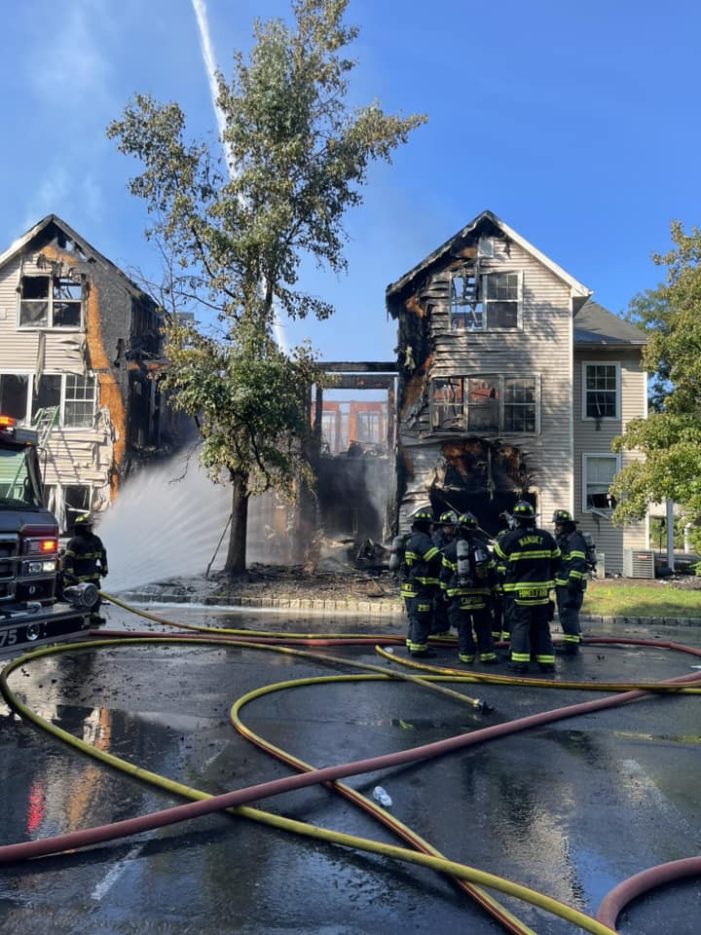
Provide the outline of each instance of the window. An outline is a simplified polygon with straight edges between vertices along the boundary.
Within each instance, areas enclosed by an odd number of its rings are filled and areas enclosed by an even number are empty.
[[[451,276],[450,310],[452,330],[463,330],[472,332],[517,330],[521,328],[521,272],[492,272],[481,275],[478,279],[473,270],[462,270]]]
[[[583,364],[583,418],[592,419],[605,419],[618,418],[620,410],[619,402],[620,366],[617,362],[611,364],[587,362]]]
[[[23,276],[21,282],[21,290],[19,317],[19,328],[53,328],[80,329],[82,320],[82,283],[66,277],[54,276]]]
[[[515,432],[536,433],[537,401],[536,397],[537,385],[535,378],[510,378],[505,380],[504,391],[504,430],[508,432]]]
[[[469,431],[480,433],[499,431],[500,421],[499,411],[501,394],[500,389],[501,377],[478,377],[466,379],[467,427]]]
[[[431,414],[432,429],[454,429],[476,433],[516,432],[534,434],[539,433],[540,393],[540,379],[538,375],[529,376],[478,375],[466,377],[451,377],[432,381]]]
[[[34,423],[40,410],[57,409],[61,412],[61,424],[65,427],[89,427],[93,424],[96,399],[96,382],[94,376],[86,376],[70,374],[42,374],[36,386],[33,374],[5,374],[0,374],[0,412],[26,424]]]
[[[582,509],[589,512],[593,510],[609,514],[615,506],[615,502],[609,492],[609,488],[615,475],[621,467],[618,455],[600,454],[584,454],[582,468]]]
[[[19,421],[25,421],[27,417],[28,400],[30,380],[30,374],[15,374],[5,373],[0,375],[0,413],[11,417]]]
[[[63,425],[67,427],[91,427],[93,422],[95,407],[95,378],[91,376],[83,376],[71,374],[66,374],[65,379],[64,408],[63,415]]]

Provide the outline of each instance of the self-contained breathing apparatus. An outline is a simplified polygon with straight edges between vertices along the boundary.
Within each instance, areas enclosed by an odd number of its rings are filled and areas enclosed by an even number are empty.
[[[469,534],[466,538],[464,533],[478,528],[477,519],[471,514],[462,514],[458,519],[458,536],[456,544],[456,574],[458,586],[462,588],[474,586],[488,577],[490,558],[489,553],[482,542],[474,539]]]
[[[397,535],[392,541],[390,549],[389,560],[389,569],[392,574],[398,575],[404,563],[405,548],[408,535]]]

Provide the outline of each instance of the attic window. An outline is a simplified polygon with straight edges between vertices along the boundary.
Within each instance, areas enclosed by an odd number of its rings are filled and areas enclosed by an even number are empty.
[[[19,318],[19,327],[31,329],[45,328],[68,329],[80,329],[82,319],[82,284],[66,276],[22,276]]]
[[[522,326],[521,305],[522,284],[520,272],[492,272],[477,276],[475,271],[465,269],[454,273],[451,279],[450,316],[452,330],[475,332],[520,330]]]

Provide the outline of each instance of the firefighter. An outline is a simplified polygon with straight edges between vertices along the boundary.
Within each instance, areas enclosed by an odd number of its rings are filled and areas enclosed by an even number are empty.
[[[505,593],[504,587],[506,572],[506,563],[504,559],[496,557],[495,562],[496,585],[494,591],[492,612],[493,616],[492,636],[494,641],[506,643],[508,648],[511,627],[510,616],[513,605],[513,599]],[[512,515],[507,512],[499,513],[499,518],[505,525],[496,535],[496,543],[517,525]]]
[[[100,538],[92,532],[93,520],[89,515],[81,515],[75,520],[74,535],[69,541],[64,554],[63,565],[63,587],[86,582],[92,583],[100,589],[100,578],[108,575],[108,568],[106,551]],[[93,608],[90,616],[93,622],[105,622],[99,613],[100,599]]]
[[[555,659],[549,625],[554,605],[550,599],[550,591],[555,585],[554,578],[560,555],[559,548],[550,533],[535,526],[535,510],[529,502],[522,500],[514,504],[513,515],[517,522],[517,527],[502,537],[495,545],[495,554],[506,563],[504,591],[513,601],[511,613],[511,651],[509,669],[519,673],[527,672],[533,654],[541,672],[555,671]]]
[[[443,552],[448,545],[455,539],[458,516],[455,511],[449,510],[440,514],[437,526],[433,533],[432,538],[433,543]],[[450,622],[448,614],[448,605],[444,590],[440,586],[435,591],[431,635],[442,636],[450,635]]]
[[[561,557],[555,580],[558,614],[563,634],[563,650],[565,655],[574,656],[578,654],[581,641],[581,634],[579,617],[587,582],[587,546],[583,536],[576,530],[576,523],[568,510],[557,509],[553,515],[555,538],[561,553]]]
[[[489,665],[498,663],[492,640],[491,598],[495,580],[493,559],[485,542],[477,536],[478,522],[474,515],[468,512],[458,516],[456,538],[446,546],[443,552],[441,575],[441,587],[448,602],[448,614],[450,622],[458,630],[458,657],[461,662],[469,664],[474,662],[476,650],[480,663]]]
[[[411,532],[405,542],[401,576],[400,592],[405,604],[408,621],[407,649],[412,657],[432,657],[436,654],[428,648],[428,638],[432,631],[433,606],[436,590],[438,586],[441,563],[441,552],[431,539],[431,530],[433,515],[430,506],[416,510],[411,517]]]

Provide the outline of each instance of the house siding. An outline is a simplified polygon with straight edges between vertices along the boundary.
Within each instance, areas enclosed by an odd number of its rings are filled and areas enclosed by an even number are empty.
[[[647,375],[641,366],[641,354],[638,348],[599,350],[576,348],[574,358],[574,388],[573,401],[574,423],[574,514],[582,531],[591,533],[597,545],[597,550],[605,555],[606,573],[623,574],[623,556],[626,549],[647,549],[647,522],[643,521],[616,528],[608,519],[583,510],[583,460],[585,454],[610,454],[613,439],[622,434],[631,420],[644,417],[646,413]],[[616,364],[620,367],[620,397],[618,418],[602,419],[598,425],[595,420],[583,418],[583,365],[589,363]],[[642,456],[634,452],[625,451],[620,454],[620,466],[624,467]]]
[[[413,323],[406,324],[406,315],[423,316],[429,354],[426,361],[415,361],[417,368],[401,388],[399,442],[403,451],[408,482],[399,510],[400,527],[406,526],[408,514],[428,495],[441,463],[441,443],[476,433],[433,431],[430,421],[430,380],[441,377],[493,374],[540,377],[540,433],[499,433],[498,441],[521,450],[530,476],[529,488],[537,495],[541,520],[548,518],[554,508],[572,500],[573,455],[571,421],[572,366],[571,355],[571,299],[569,286],[516,243],[501,240],[494,258],[480,260],[480,272],[518,272],[522,274],[522,331],[471,333],[450,331],[450,275],[460,262],[454,260],[435,272],[404,302],[404,313],[400,318],[400,363]],[[405,321],[405,334],[403,339],[401,317]],[[497,435],[482,435],[488,439],[497,440]]]
[[[142,449],[154,448],[160,435],[157,417],[158,398],[143,362],[156,358],[160,347],[159,320],[153,304],[146,300],[118,269],[98,253],[90,253],[53,216],[40,224],[14,255],[8,256],[0,269],[0,372],[49,375],[56,374],[94,375],[96,387],[95,416],[91,427],[54,426],[44,441],[46,452],[45,483],[63,489],[77,486],[90,488],[90,508],[97,511],[108,507],[131,460]],[[19,328],[20,284],[23,275],[69,274],[83,283],[81,327],[73,329]],[[138,384],[140,405],[130,406]],[[137,439],[130,450],[130,438]]]

